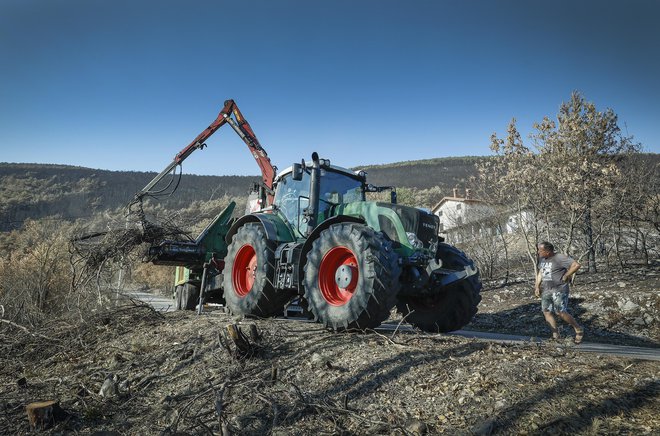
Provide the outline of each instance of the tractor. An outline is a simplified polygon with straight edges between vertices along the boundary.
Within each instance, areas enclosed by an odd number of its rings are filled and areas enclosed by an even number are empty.
[[[177,287],[177,308],[192,308],[199,297],[199,309],[205,297],[214,292],[221,295],[228,310],[237,315],[267,317],[280,315],[292,300],[298,301],[315,320],[332,330],[369,329],[377,327],[388,318],[394,306],[408,323],[424,331],[445,332],[459,329],[471,321],[481,299],[479,274],[472,261],[462,252],[439,238],[439,217],[421,209],[397,204],[395,187],[375,186],[367,182],[366,173],[339,167],[313,153],[309,162],[295,163],[278,174],[233,100],[228,100],[216,121],[175,158],[174,162],[136,196],[136,200],[149,193],[159,180],[196,149],[203,148],[205,139],[227,122],[245,142],[262,170],[262,182],[254,187],[246,214],[233,219],[234,202],[219,214],[194,242],[165,241],[149,248],[147,259],[156,264],[186,267],[188,276]],[[369,200],[368,194],[390,191],[388,202]]]

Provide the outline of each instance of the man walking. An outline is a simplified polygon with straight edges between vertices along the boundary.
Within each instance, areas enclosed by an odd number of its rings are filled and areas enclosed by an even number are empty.
[[[570,257],[559,253],[555,253],[553,244],[546,242],[542,242],[538,245],[539,267],[536,279],[535,292],[536,296],[541,298],[541,305],[544,316],[552,331],[552,335],[555,340],[560,338],[555,318],[553,312],[557,314],[560,318],[573,327],[575,331],[575,344],[579,344],[583,341],[584,330],[568,312],[569,281],[581,265]]]

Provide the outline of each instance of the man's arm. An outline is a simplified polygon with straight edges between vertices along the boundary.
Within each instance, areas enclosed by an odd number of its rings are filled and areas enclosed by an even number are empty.
[[[538,298],[540,295],[540,287],[542,276],[542,274],[540,270],[537,273],[536,277],[535,286],[535,294]]]
[[[571,277],[578,271],[581,266],[577,261],[573,261],[572,263],[565,274],[563,275],[562,280],[563,282],[568,283],[571,279]]]

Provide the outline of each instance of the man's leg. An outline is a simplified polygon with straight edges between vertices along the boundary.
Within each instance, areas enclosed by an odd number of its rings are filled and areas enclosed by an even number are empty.
[[[574,328],[575,332],[578,333],[582,331],[582,328],[572,316],[568,312],[562,311],[563,312],[558,312],[558,314],[562,319],[563,320]]]
[[[582,328],[576,321],[568,312],[568,292],[564,293],[557,293],[553,294],[553,304],[555,308],[555,312],[560,316],[560,318],[573,327],[576,333],[582,332]]]
[[[577,344],[581,344],[584,334],[584,330],[571,315],[567,312],[568,306],[568,293],[563,293],[560,295],[558,295],[554,304],[558,308],[557,313],[563,320],[574,328],[575,332],[575,338],[574,342]]]
[[[559,334],[556,321],[551,311],[548,311],[544,310],[543,313],[544,316],[546,321],[549,325],[551,329],[554,340],[559,338]]]
[[[552,296],[548,294],[541,294],[541,306],[542,312],[546,321],[549,325],[551,329],[553,339],[559,339],[559,334],[556,321],[552,314],[553,306]]]

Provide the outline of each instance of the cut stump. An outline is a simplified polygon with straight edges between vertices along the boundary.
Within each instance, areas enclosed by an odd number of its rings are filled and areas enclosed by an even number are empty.
[[[220,343],[234,358],[244,358],[252,356],[255,352],[255,345],[251,343],[247,336],[238,324],[229,324],[218,334]],[[252,324],[248,326],[250,337],[256,341],[260,336],[255,325]]]
[[[58,401],[50,400],[51,401],[35,402],[27,405],[26,408],[28,419],[32,428],[39,429],[47,429],[57,422],[62,420],[65,414]]]

